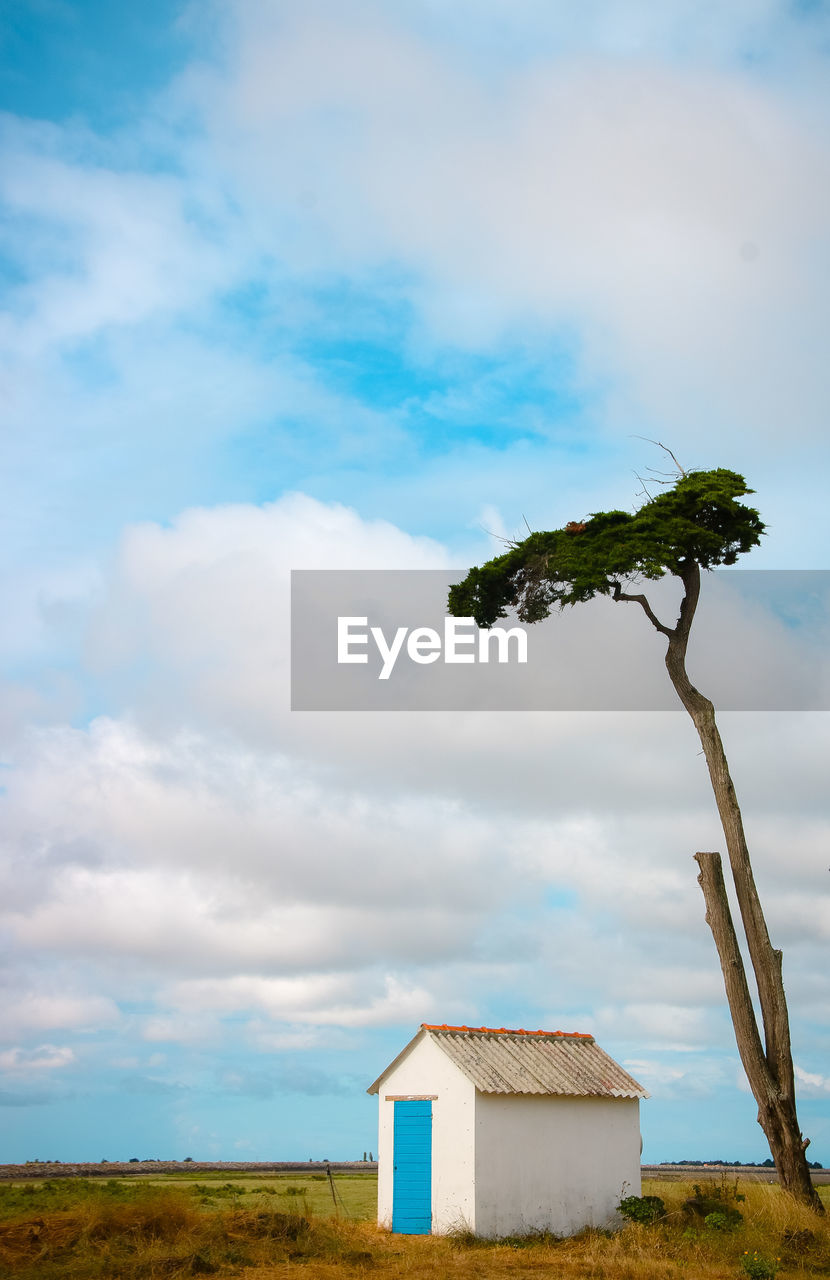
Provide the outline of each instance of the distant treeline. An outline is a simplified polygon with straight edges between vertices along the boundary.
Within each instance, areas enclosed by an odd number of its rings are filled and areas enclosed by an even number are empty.
[[[662,1166],[679,1166],[701,1167],[714,1166],[731,1168],[732,1167],[738,1168],[742,1167],[755,1168],[774,1168],[774,1162],[770,1157],[762,1161],[755,1162],[749,1161],[715,1159],[711,1160],[681,1160],[660,1162]],[[821,1161],[807,1161],[808,1167],[815,1169],[823,1169]]]

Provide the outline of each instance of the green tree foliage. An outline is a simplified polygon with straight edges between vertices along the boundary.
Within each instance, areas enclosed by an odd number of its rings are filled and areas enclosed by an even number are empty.
[[[668,572],[679,576],[690,561],[705,569],[734,564],[738,556],[758,544],[765,529],[758,512],[738,500],[752,492],[741,475],[725,468],[684,474],[671,489],[658,494],[633,515],[619,510],[594,514],[585,522],[571,522],[559,530],[533,533],[504,554],[471,571],[464,580],[450,589],[449,608],[454,616],[472,616],[480,627],[488,628],[514,608],[523,622],[534,623],[546,618],[554,607],[586,602],[597,595],[618,596],[623,583],[636,579],[658,580]]]

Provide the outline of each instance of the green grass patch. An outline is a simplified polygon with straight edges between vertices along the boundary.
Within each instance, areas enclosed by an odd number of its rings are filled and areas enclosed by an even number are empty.
[[[136,1176],[105,1180],[72,1178],[0,1185],[0,1221],[30,1213],[37,1215],[70,1210],[82,1204],[133,1203],[147,1194],[148,1190],[178,1192],[189,1197],[195,1208],[224,1209],[243,1204],[253,1209],[282,1202],[288,1208],[294,1201],[299,1212],[307,1208],[316,1218],[343,1216],[361,1220],[375,1220],[377,1204],[377,1179],[375,1174],[334,1175],[335,1202],[328,1179],[321,1175],[301,1177],[283,1175],[208,1179],[202,1174],[185,1179],[177,1176],[174,1185],[162,1177],[145,1178]]]

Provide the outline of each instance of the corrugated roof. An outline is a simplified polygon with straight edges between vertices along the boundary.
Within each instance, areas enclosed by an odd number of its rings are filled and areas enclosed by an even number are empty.
[[[428,1034],[480,1091],[484,1093],[627,1098],[648,1098],[648,1093],[587,1034],[550,1031],[422,1024],[420,1030],[369,1089],[368,1093],[376,1093],[383,1081],[421,1038]]]
[[[434,1026],[422,1026],[481,1092],[597,1097],[648,1098],[647,1092],[587,1034],[557,1032],[538,1032]]]

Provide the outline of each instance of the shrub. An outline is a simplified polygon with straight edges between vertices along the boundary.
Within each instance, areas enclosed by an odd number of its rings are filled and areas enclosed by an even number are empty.
[[[751,1280],[774,1280],[779,1268],[780,1259],[763,1255],[755,1251],[750,1254],[747,1250],[741,1260],[741,1266],[746,1276]]]
[[[741,1202],[745,1200],[745,1196],[737,1191],[737,1180],[734,1187],[727,1186],[724,1178],[720,1184],[710,1184],[705,1188],[698,1184],[693,1184],[693,1195],[683,1203],[683,1209],[688,1214],[692,1214],[703,1220],[708,1227],[715,1230],[728,1230],[736,1227],[743,1221],[741,1212],[734,1207],[734,1202]]]
[[[733,1229],[738,1225],[741,1220],[741,1215],[735,1211],[725,1211],[721,1210],[707,1214],[704,1219],[704,1224],[707,1229],[715,1231],[728,1231]]]
[[[659,1196],[648,1195],[643,1197],[631,1196],[622,1199],[618,1206],[618,1210],[626,1219],[644,1224],[650,1224],[665,1216],[665,1203]]]

